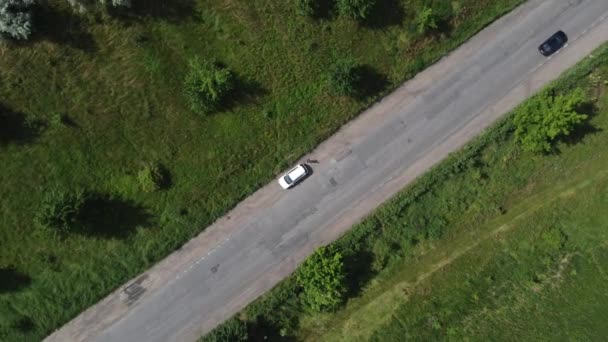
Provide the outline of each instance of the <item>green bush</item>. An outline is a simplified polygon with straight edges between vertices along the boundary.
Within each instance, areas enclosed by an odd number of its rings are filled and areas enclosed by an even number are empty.
[[[162,166],[156,163],[150,163],[145,166],[138,172],[137,178],[142,190],[145,192],[152,192],[160,190],[165,180],[165,173]]]
[[[295,1],[296,11],[297,14],[307,16],[314,16],[318,10],[319,6],[318,0],[293,0]]]
[[[361,20],[362,19],[366,19],[370,14],[372,10],[376,3],[376,0],[337,0],[337,6],[339,13],[343,16]]]
[[[200,342],[231,342],[248,341],[247,323],[237,318],[232,318],[214,329],[201,339]]]
[[[437,29],[436,17],[433,12],[433,9],[429,7],[423,7],[417,14],[415,22],[418,33],[423,34],[433,29]]]
[[[329,75],[329,81],[331,89],[338,95],[347,96],[353,96],[357,94],[359,84],[361,80],[360,74],[358,71],[358,66],[352,58],[344,58],[337,61],[331,68]]]
[[[229,69],[210,62],[204,62],[196,58],[191,60],[189,64],[190,69],[185,79],[185,91],[190,100],[192,109],[199,112],[208,113],[218,110],[222,103],[231,92],[233,92],[235,87],[233,74]]]
[[[87,197],[83,190],[78,190],[74,192],[69,192],[58,190],[53,190],[46,193],[42,203],[34,218],[36,225],[42,230],[53,234],[64,235],[81,228],[80,218],[80,214]]]
[[[566,94],[554,96],[547,91],[543,91],[526,102],[516,109],[513,121],[515,126],[515,136],[524,150],[537,153],[543,153],[550,152],[553,148],[553,143],[557,137],[569,135],[576,125],[587,119],[588,115],[577,113],[577,109],[586,99],[584,92],[578,88]]]
[[[339,252],[334,252],[332,248],[328,247],[321,247],[314,254],[305,261],[299,269],[297,275],[297,282],[303,289],[303,294],[302,299],[305,304],[316,311],[330,311],[335,309],[344,302],[344,297],[346,293],[345,272],[342,256]]]

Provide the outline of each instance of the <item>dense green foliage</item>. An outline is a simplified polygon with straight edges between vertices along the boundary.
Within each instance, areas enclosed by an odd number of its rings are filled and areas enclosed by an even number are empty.
[[[81,216],[81,212],[86,200],[85,192],[81,190],[70,192],[59,190],[51,190],[46,193],[43,199],[40,207],[36,213],[35,221],[39,228],[52,234],[64,236],[71,232],[75,232],[82,228]]]
[[[608,45],[605,45],[550,87],[555,96],[567,95],[579,87],[598,110],[588,123],[597,129],[577,131],[568,142],[557,142],[561,153],[533,156],[526,152],[515,137],[514,113],[430,171],[331,246],[343,254],[349,293],[347,304],[333,314],[313,314],[297,299],[303,294],[294,277],[289,278],[247,308],[244,313],[254,330],[266,335],[284,329],[293,340],[374,340],[380,341],[464,339],[479,336],[481,340],[515,340],[536,339],[543,336],[602,336],[604,324],[598,317],[603,317],[608,299],[598,290],[600,279],[589,278],[595,271],[594,260],[602,260],[608,238],[605,234],[608,218],[602,209],[608,184],[608,156],[604,148],[608,140],[608,91],[604,76],[608,70]],[[556,276],[575,275],[585,273],[581,279],[569,277],[562,287],[553,286]],[[562,290],[572,294],[572,305],[566,310],[559,308],[565,302],[560,294]],[[589,322],[575,332],[569,329],[568,320]],[[514,231],[514,238],[505,238],[508,231]],[[547,296],[537,291],[541,288],[547,289]]]
[[[185,90],[190,100],[191,104],[193,110],[208,113],[217,110],[234,90],[235,85],[233,73],[227,68],[211,62],[204,62],[197,58],[193,58],[189,63],[190,69],[185,79]]]
[[[35,4],[35,0],[0,0],[0,34],[4,34],[15,39],[28,39],[33,30],[32,25],[32,19],[31,6]]]
[[[363,20],[369,17],[373,9],[376,4],[376,0],[336,0],[338,10],[341,15],[355,19]]]
[[[520,142],[525,150],[533,152],[548,152],[552,150],[554,141],[559,137],[569,135],[576,125],[581,123],[587,119],[588,115],[578,113],[577,110],[585,101],[585,93],[580,89],[576,89],[568,93],[555,96],[547,91],[542,92],[534,97],[518,108],[514,116],[515,132],[516,139]]]
[[[343,303],[345,293],[347,289],[345,282],[345,272],[341,254],[332,250],[332,248],[322,247],[316,251],[302,264],[297,273],[297,281],[303,290],[303,295],[302,299],[306,305],[316,311],[330,311],[334,310]]]
[[[34,40],[3,45],[0,67],[0,212],[0,267],[10,266],[13,280],[30,278],[0,295],[0,341],[38,340],[190,239],[258,187],[265,184],[370,104],[451,50],[522,0],[464,0],[427,4],[440,13],[443,7],[459,6],[460,10],[450,18],[442,34],[422,38],[415,34],[414,16],[422,3],[405,0],[378,2],[362,23],[338,15],[336,6],[321,7],[316,21],[296,14],[292,1],[263,0],[230,2],[193,0],[137,1],[127,10],[98,6],[82,15],[65,1],[44,1],[36,8]],[[220,61],[231,69],[237,88],[214,115],[202,115],[192,110],[189,97],[184,93],[184,80],[189,71],[189,61],[197,56],[202,61]],[[83,207],[84,232],[57,239],[39,233],[33,217],[41,205],[47,189],[70,189],[80,186],[94,195]],[[337,57],[349,55],[365,68],[361,83],[378,85],[365,91],[365,96],[334,96],[326,78]],[[162,164],[171,175],[162,191],[144,192],[137,175],[149,160]],[[291,304],[272,309],[282,315],[268,320],[268,326],[285,328],[283,334],[291,334],[299,319],[289,305],[301,305],[298,295]],[[291,298],[293,292],[285,291],[283,298]],[[343,255],[348,272],[349,256]]]
[[[217,328],[212,331],[201,339],[200,342],[231,342],[248,341],[248,336],[247,327],[245,322],[237,318],[232,318]]]
[[[295,4],[296,8],[296,12],[300,15],[310,16],[314,16],[315,15],[319,8],[319,0],[293,0]]]
[[[416,24],[418,33],[423,34],[433,29],[437,29],[437,24],[435,16],[432,8],[428,7],[423,7],[418,13],[416,17]]]
[[[356,94],[361,81],[361,77],[358,66],[352,58],[341,58],[332,67],[330,71],[329,78],[330,87],[337,95],[348,96],[352,96]]]
[[[165,181],[165,176],[164,171],[162,166],[156,163],[149,163],[144,166],[139,172],[137,176],[139,182],[141,187],[144,192],[153,192],[161,189],[162,186]]]

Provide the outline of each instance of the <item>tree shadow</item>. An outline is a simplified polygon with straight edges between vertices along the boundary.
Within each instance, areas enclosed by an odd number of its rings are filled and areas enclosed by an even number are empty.
[[[32,141],[39,136],[44,127],[40,121],[35,121],[29,120],[22,114],[11,110],[1,105],[0,106],[0,145],[4,145],[11,143],[24,144]]]
[[[61,120],[61,124],[67,127],[78,129],[80,128],[80,126],[74,119],[67,115],[61,115],[60,122]]]
[[[159,171],[161,175],[161,180],[159,184],[159,190],[164,190],[168,189],[173,185],[173,181],[172,176],[168,168],[162,164],[158,164]]]
[[[22,333],[27,333],[33,331],[35,327],[34,321],[29,317],[26,316],[22,316],[13,323],[14,328],[17,330]]]
[[[348,291],[346,295],[347,298],[355,297],[359,295],[364,287],[373,277],[376,273],[372,267],[374,257],[372,253],[367,251],[361,251],[344,257],[344,262],[346,274],[346,282],[348,286]]]
[[[235,86],[233,91],[223,99],[218,108],[218,112],[229,111],[240,105],[254,104],[258,102],[259,97],[266,95],[269,92],[259,82],[252,79],[246,79],[238,75],[233,74]],[[219,64],[217,64],[224,67],[226,66]]]
[[[595,103],[590,101],[588,101],[581,104],[575,109],[577,113],[587,114],[588,116],[586,120],[578,125],[571,131],[569,135],[559,138],[558,141],[563,143],[569,146],[575,145],[579,143],[587,136],[593,134],[598,133],[602,131],[602,129],[594,126],[590,123],[591,118],[597,115],[598,109]],[[555,153],[559,153],[559,150],[556,149]]]
[[[0,268],[0,293],[15,292],[20,290],[30,285],[32,279],[27,275],[19,271],[12,266],[8,267]]]
[[[355,95],[358,99],[364,99],[378,94],[386,89],[389,83],[387,77],[376,70],[376,69],[369,65],[361,65],[357,67],[356,72],[358,74],[359,78],[358,84],[356,85],[357,91]]]
[[[67,9],[59,9],[54,6],[46,4],[40,4],[34,8],[34,14],[37,28],[31,40],[46,40],[61,45],[66,45],[82,51],[91,53],[97,51],[97,45],[92,35],[86,29],[86,19],[83,15],[78,15]]]
[[[335,2],[332,0],[320,0],[316,2],[318,3],[318,7],[313,14],[312,18],[316,20],[330,20],[335,19],[336,15],[335,6]]]
[[[448,18],[441,18],[437,20],[437,28],[431,31],[431,35],[432,34],[436,36],[442,36],[446,38],[450,38],[454,28],[452,21],[450,17],[446,17]]]
[[[362,23],[366,27],[374,29],[380,29],[392,26],[401,25],[403,21],[405,12],[401,4],[398,0],[385,0],[376,2],[370,14]]]
[[[108,9],[109,13],[114,17],[127,21],[132,20],[139,20],[143,18],[150,18],[164,20],[172,22],[176,22],[191,18],[196,17],[196,4],[194,0],[133,0],[131,8],[112,7]]]
[[[125,238],[131,235],[137,227],[149,227],[153,222],[153,216],[143,207],[129,200],[122,199],[103,194],[93,194],[88,197],[84,204],[81,212],[79,221],[83,224],[83,232],[89,235],[108,237]]]

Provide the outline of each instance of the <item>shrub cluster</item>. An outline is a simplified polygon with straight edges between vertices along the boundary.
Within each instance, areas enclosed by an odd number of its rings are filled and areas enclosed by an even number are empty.
[[[302,299],[305,304],[312,309],[319,312],[324,311],[333,311],[342,304],[347,290],[345,281],[346,275],[342,255],[329,247],[320,248],[302,264],[297,273],[297,281],[303,290],[303,295]]]
[[[65,235],[81,228],[80,215],[87,198],[85,192],[81,190],[71,192],[56,190],[51,190],[45,194],[41,205],[38,211],[35,215],[34,220],[37,226],[44,231],[48,232],[55,235]]]
[[[235,86],[234,77],[231,71],[227,68],[214,63],[208,62],[195,58],[190,61],[189,65],[190,69],[185,78],[185,91],[191,103],[192,110],[200,112],[209,113],[218,110],[229,94],[234,91]]]
[[[314,16],[318,10],[319,6],[319,4],[318,0],[294,0],[297,14],[307,16]]]
[[[360,20],[365,19],[369,16],[372,10],[376,3],[376,0],[337,0],[336,5],[340,15],[351,18]]]
[[[137,179],[140,185],[141,189],[145,192],[152,192],[157,191],[161,189],[165,181],[165,173],[164,169],[161,164],[155,163],[149,163],[142,168],[137,175]]]
[[[200,342],[231,342],[248,341],[248,335],[247,326],[245,322],[235,317],[227,321],[210,332],[201,339]]]
[[[356,95],[361,79],[360,73],[358,71],[358,66],[353,58],[341,58],[331,68],[329,74],[329,83],[331,88],[337,95],[348,96],[352,96]]]
[[[587,114],[578,114],[577,109],[586,99],[584,91],[578,88],[566,94],[554,96],[549,91],[542,91],[516,109],[515,115],[513,119],[515,127],[515,136],[524,150],[537,153],[543,153],[550,152],[553,148],[553,144],[556,139],[561,136],[566,136],[571,133],[575,126],[587,119]]]

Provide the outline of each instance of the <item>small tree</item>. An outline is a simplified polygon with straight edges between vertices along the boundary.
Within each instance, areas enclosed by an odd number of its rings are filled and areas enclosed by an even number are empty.
[[[31,6],[35,4],[35,0],[0,0],[0,33],[7,35],[15,39],[24,40],[28,39],[32,32],[32,21]]]
[[[161,165],[156,163],[150,163],[140,170],[137,176],[138,181],[141,187],[144,192],[152,192],[160,190],[163,184],[165,177],[164,171]]]
[[[314,310],[319,311],[330,311],[335,309],[343,302],[346,291],[345,280],[345,271],[341,254],[327,247],[322,247],[304,262],[298,271],[297,276],[297,281],[299,285],[303,287],[304,292],[302,298],[305,304]]]
[[[296,8],[296,13],[300,15],[307,16],[314,16],[317,12],[319,8],[319,5],[318,0],[294,0]]]
[[[245,322],[237,318],[232,318],[214,329],[201,339],[200,342],[232,342],[247,341],[248,337],[247,326]]]
[[[337,0],[337,7],[340,15],[351,18],[360,20],[365,19],[369,16],[376,2],[375,0]]]
[[[552,150],[554,140],[560,136],[565,136],[569,135],[575,126],[587,119],[587,115],[577,113],[576,109],[585,101],[585,95],[582,89],[578,88],[573,91],[564,95],[553,96],[547,91],[543,91],[526,102],[516,110],[514,118],[515,132],[515,137],[521,144],[524,150],[537,153],[548,152]]]
[[[437,29],[436,17],[433,12],[433,9],[429,7],[423,7],[421,11],[417,15],[415,21],[418,33],[423,34],[427,32],[432,29]]]
[[[344,96],[351,96],[356,95],[360,81],[360,74],[358,71],[358,66],[352,58],[344,58],[337,61],[331,68],[329,75],[329,82],[332,89],[336,94]]]
[[[203,62],[196,58],[190,61],[190,69],[185,79],[185,91],[191,102],[191,106],[193,110],[207,113],[217,110],[221,104],[234,89],[235,86],[232,72],[227,68],[218,65],[213,63]]]
[[[46,193],[44,197],[41,205],[34,218],[35,222],[40,229],[54,234],[63,235],[74,231],[81,226],[80,219],[80,214],[86,200],[86,194],[81,190],[73,192],[69,192],[57,190],[53,190]]]

